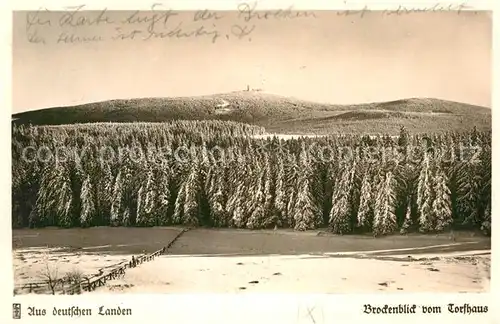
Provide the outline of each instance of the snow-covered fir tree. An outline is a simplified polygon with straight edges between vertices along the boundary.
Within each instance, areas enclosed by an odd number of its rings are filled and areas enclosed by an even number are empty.
[[[135,192],[136,194],[136,188],[138,172],[134,172],[136,164],[131,159],[127,159],[124,163],[122,177],[122,201],[121,226],[129,226],[133,224],[133,216],[132,212],[133,204],[136,199]],[[138,147],[137,151],[137,155],[140,155],[142,153]]]
[[[174,212],[172,218],[172,223],[177,225],[182,223],[183,218],[184,214],[184,205],[186,197],[186,186],[187,182],[183,181],[180,186],[177,194],[174,206]]]
[[[154,173],[152,169],[148,169],[142,177],[139,189],[137,193],[137,208],[136,225],[141,226],[152,226],[156,224],[156,221],[154,211],[154,207],[157,193],[156,192],[154,182]]]
[[[318,206],[316,205],[312,195],[311,186],[312,171],[311,166],[307,152],[303,147],[299,157],[299,168],[303,171],[299,174],[297,182],[298,186],[297,194],[293,208],[294,229],[297,230],[302,231],[315,228],[317,224],[321,221],[321,217]]]
[[[265,161],[265,166],[263,183],[264,187],[263,194],[264,192],[264,209],[265,217],[262,223],[262,227],[266,228],[272,225],[276,225],[280,223],[277,213],[274,208],[274,201],[275,189],[273,184],[275,183],[275,179],[271,162],[271,160],[268,154],[266,154]]]
[[[314,229],[318,223],[318,219],[320,215],[319,211],[313,200],[308,179],[302,176],[299,180],[299,185],[298,192],[296,197],[296,201],[293,207],[294,229],[300,231],[304,231],[310,229]]]
[[[80,219],[80,223],[82,227],[87,227],[91,225],[93,221],[93,217],[95,216],[96,210],[94,200],[92,183],[89,175],[83,182],[80,195],[81,204]]]
[[[248,162],[246,166],[246,171],[245,175],[244,186],[242,187],[241,198],[242,215],[241,222],[237,227],[242,227],[255,228],[252,226],[258,226],[258,219],[262,218],[263,211],[262,207],[264,195],[263,192],[263,185],[262,180],[263,174],[262,167],[255,155]]]
[[[121,221],[122,205],[123,184],[122,175],[121,171],[119,171],[115,179],[113,189],[111,200],[110,217],[110,226],[119,226]]]
[[[275,220],[275,226],[283,226],[283,219],[286,219],[287,201],[285,181],[285,171],[283,161],[279,155],[278,157],[277,170],[276,181],[275,198],[274,202]]]
[[[131,218],[130,220],[131,214],[130,207],[126,206],[124,210],[121,217],[122,222],[122,226],[129,226],[131,222]]]
[[[297,158],[292,154],[287,155],[287,165],[285,185],[285,193],[288,200],[286,207],[286,216],[285,220],[288,227],[292,228],[295,227],[294,209],[294,205],[297,197],[298,191],[298,182],[300,171],[298,167]]]
[[[68,170],[65,164],[58,163],[54,164],[54,171],[51,173],[47,167],[46,178],[43,179],[43,186],[39,193],[39,201],[40,207],[39,212],[41,220],[50,220],[54,218],[51,214],[56,216],[57,225],[63,227],[70,227],[73,225],[72,218],[72,209],[74,201],[70,178],[69,179]]]
[[[208,196],[210,207],[210,214],[212,221],[215,226],[220,227],[227,226],[228,222],[226,211],[226,198],[224,192],[224,171],[221,166],[216,165],[211,167],[207,183],[208,184],[206,189]]]
[[[418,178],[417,193],[417,204],[419,216],[419,231],[424,232],[432,231],[434,226],[432,211],[433,192],[432,191],[431,167],[430,166],[429,156],[426,152],[422,161],[420,174]]]
[[[104,224],[108,225],[110,221],[109,219],[114,187],[114,178],[111,169],[110,164],[103,161],[101,164],[101,172],[96,172],[96,177],[93,181],[93,186],[96,198],[96,212],[99,216],[98,220],[100,224]]]
[[[329,216],[329,226],[332,232],[339,234],[348,234],[351,230],[351,220],[352,214],[351,193],[356,165],[352,163],[351,167],[347,165],[343,167],[344,172],[341,173],[341,179],[335,182],[332,200],[332,207]]]
[[[440,231],[445,229],[452,224],[453,220],[452,215],[451,204],[450,191],[447,184],[447,179],[445,174],[441,168],[437,168],[437,169],[433,177],[433,188],[434,198],[432,202],[432,221],[436,224],[433,224],[435,230]]]
[[[156,172],[156,178],[157,180],[156,185],[157,199],[156,210],[156,214],[157,224],[161,226],[169,225],[171,221],[168,214],[172,196],[170,186],[170,169],[166,163],[162,163]]]
[[[401,234],[405,234],[408,233],[409,228],[413,225],[413,222],[411,212],[411,200],[410,198],[407,204],[404,220],[400,231]]]
[[[182,224],[191,226],[195,226],[199,224],[200,208],[200,195],[202,190],[200,180],[199,178],[200,174],[200,168],[195,164],[193,166],[185,183],[184,189],[185,199],[184,198],[183,215]]]
[[[232,190],[229,191],[229,195],[226,206],[226,212],[228,216],[230,226],[243,227],[246,222],[243,205],[243,201],[245,198],[244,189],[246,186],[246,180],[243,176],[246,172],[246,165],[242,162],[238,160],[234,160],[232,163],[232,167],[229,169],[232,176],[233,181],[230,182]]]
[[[372,187],[371,181],[371,177],[368,169],[364,174],[361,187],[360,197],[360,201],[357,216],[357,226],[361,228],[369,228],[371,223],[373,219],[374,212],[373,207],[374,193]]]
[[[479,139],[478,140],[481,144],[483,148],[480,153],[478,164],[479,172],[478,170],[479,176],[478,176],[480,185],[479,186],[480,190],[479,192],[478,207],[480,215],[480,222],[478,222],[483,228],[485,223],[489,223],[491,227],[491,190],[492,170],[491,161],[492,163],[491,150],[491,143],[482,137],[478,135]]]
[[[243,199],[245,199],[244,188],[244,184],[240,183],[236,191],[228,203],[228,207],[227,209],[231,218],[231,224],[237,227],[242,227],[245,225],[246,217],[245,210],[243,204]]]
[[[377,196],[377,201],[375,205],[373,225],[373,231],[374,235],[380,235],[391,234],[397,230],[397,223],[395,201],[395,191],[394,193],[395,184],[393,175],[390,171],[385,174],[385,181],[381,182],[379,188]]]
[[[247,213],[249,217],[246,223],[246,227],[250,229],[256,229],[262,227],[266,214],[264,208],[265,199],[264,188],[264,171],[261,169],[257,169],[254,174],[255,180],[250,188],[251,192],[250,199],[248,203]]]
[[[239,197],[239,192],[242,184],[238,184],[237,188],[232,190],[228,194],[228,198],[226,206],[226,214],[227,214],[230,221],[230,225],[233,224],[233,220],[232,220],[234,212],[237,206],[237,201]]]
[[[492,226],[491,221],[491,201],[489,201],[486,206],[484,214],[484,218],[481,224],[481,225],[480,229],[487,235],[491,235],[491,230]]]
[[[398,144],[402,149],[403,147],[405,150],[409,143],[409,134],[405,127],[403,126],[401,126],[399,135],[398,140]]]

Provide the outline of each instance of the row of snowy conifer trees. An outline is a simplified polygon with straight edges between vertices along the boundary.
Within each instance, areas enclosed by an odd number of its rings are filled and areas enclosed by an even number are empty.
[[[276,138],[257,140],[250,137],[261,131],[251,126],[231,123],[193,121],[169,125],[156,124],[132,125],[121,124],[81,125],[62,127],[34,127],[15,129],[13,135],[13,226],[158,226],[175,225],[256,228],[286,227],[302,230],[327,227],[335,233],[372,232],[377,235],[410,231],[434,232],[458,225],[487,226],[491,221],[491,134],[473,132],[433,136],[411,136],[403,131],[398,138],[381,136],[372,141],[360,137],[315,139],[305,138],[282,140]],[[220,160],[197,158],[181,162],[173,160],[99,160],[97,147],[104,144],[114,146],[125,145],[137,142],[142,149],[166,144],[183,145],[195,143],[202,153],[215,142],[232,151],[237,158]],[[412,142],[424,147],[418,160],[392,159],[367,160],[357,155],[347,159],[316,159],[318,143],[338,147],[347,145],[396,146],[400,152]],[[62,144],[90,152],[77,160],[23,160],[23,148],[54,147]],[[482,148],[475,159],[439,160],[433,151],[472,143]]]

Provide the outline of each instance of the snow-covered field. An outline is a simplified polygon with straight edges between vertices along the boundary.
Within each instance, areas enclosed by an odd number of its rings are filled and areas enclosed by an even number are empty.
[[[91,277],[100,275],[114,268],[118,265],[130,261],[131,256],[125,255],[109,255],[97,253],[87,253],[61,252],[60,249],[38,248],[28,248],[13,251],[14,289],[15,294],[23,294],[29,292],[26,284],[32,282],[47,282],[49,275],[52,280],[56,280],[64,278],[69,273],[80,273],[82,277]]]
[[[106,286],[92,293],[182,293],[205,292],[223,293],[227,292],[344,293],[395,292],[484,292],[490,290],[490,251],[471,251],[451,254],[413,255],[378,256],[362,253],[327,255],[300,255],[240,256],[166,255],[128,270],[123,278],[107,282]],[[114,255],[77,253],[62,253],[55,250],[25,249],[13,251],[14,262],[15,284],[19,286],[24,282],[39,280],[47,267],[56,268],[60,277],[67,272],[77,269],[87,276],[103,271],[116,264],[130,261],[131,255]]]

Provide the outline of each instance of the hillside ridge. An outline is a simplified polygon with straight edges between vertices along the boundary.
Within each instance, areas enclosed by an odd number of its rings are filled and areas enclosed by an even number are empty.
[[[369,128],[369,132],[393,132],[403,125],[416,132],[435,128],[443,130],[457,130],[472,126],[484,129],[491,129],[491,108],[433,98],[404,98],[391,101],[351,104],[341,104],[319,103],[260,91],[250,90],[195,96],[171,97],[151,97],[107,100],[71,106],[46,108],[12,114],[13,124],[52,125],[100,122],[163,122],[182,119],[189,120],[229,120],[262,126],[273,132],[298,132],[315,134],[336,131],[358,131],[352,128]]]

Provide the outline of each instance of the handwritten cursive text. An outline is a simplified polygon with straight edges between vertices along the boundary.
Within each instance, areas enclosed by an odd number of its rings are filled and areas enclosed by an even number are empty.
[[[257,11],[257,2],[252,5],[247,3],[243,3],[238,6],[238,17],[244,19],[246,23],[252,20],[263,20],[276,19],[281,20],[301,18],[316,18],[315,12],[310,11],[297,11],[293,9],[293,6],[288,7],[287,9],[281,9],[269,11]]]

